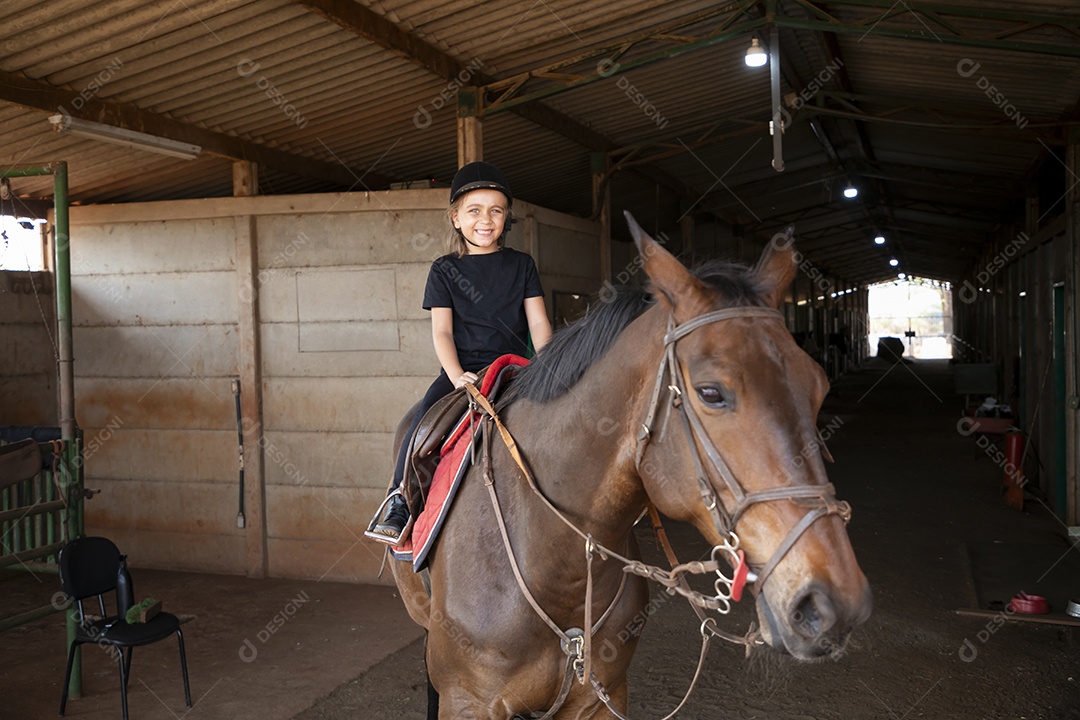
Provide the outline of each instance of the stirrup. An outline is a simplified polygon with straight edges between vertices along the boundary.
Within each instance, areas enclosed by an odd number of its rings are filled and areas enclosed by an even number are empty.
[[[395,546],[399,544],[405,534],[405,531],[411,523],[411,519],[402,530],[402,532],[398,537],[394,537],[374,532],[374,527],[380,523],[392,498],[399,495],[404,503],[406,501],[400,487],[395,489],[385,497],[378,507],[376,512],[367,527],[364,533],[365,537],[391,546]]]

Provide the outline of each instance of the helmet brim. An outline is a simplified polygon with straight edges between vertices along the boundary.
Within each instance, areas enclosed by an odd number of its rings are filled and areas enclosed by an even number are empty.
[[[497,190],[506,196],[509,204],[512,204],[513,200],[511,193],[507,188],[493,181],[487,180],[477,180],[464,185],[453,194],[450,199],[450,203],[452,204],[465,194],[474,190],[483,189],[492,189]]]

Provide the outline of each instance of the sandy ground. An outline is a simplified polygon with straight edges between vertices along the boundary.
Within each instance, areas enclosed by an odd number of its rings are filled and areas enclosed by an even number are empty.
[[[841,660],[804,664],[768,650],[746,660],[738,647],[714,643],[699,685],[680,718],[799,720],[927,718],[1057,720],[1080,717],[1080,671],[1074,628],[1015,622],[996,623],[955,615],[954,609],[976,605],[966,546],[969,541],[1060,541],[1066,529],[1032,496],[1021,514],[1001,502],[1000,471],[970,437],[956,431],[960,405],[944,360],[897,366],[874,362],[838,382],[823,411],[834,429],[829,444],[837,462],[829,470],[839,494],[855,508],[849,534],[874,591],[875,613],[853,636],[848,653]],[[281,580],[263,580],[142,570],[135,573],[137,595],[152,593],[165,599],[167,609],[198,616],[185,627],[195,708],[184,708],[175,643],[168,641],[137,651],[131,684],[132,719],[211,718],[274,720],[419,720],[426,717],[420,633],[407,618],[392,588]],[[695,667],[698,645],[697,622],[685,602],[654,593],[654,607],[631,672],[631,718],[661,718],[678,702]],[[62,622],[55,616],[0,634],[0,720],[34,720],[56,716],[64,659]],[[119,718],[116,666],[96,649],[86,652],[86,697],[69,702],[68,718]],[[48,601],[57,586],[56,577],[0,574],[0,613]],[[675,526],[669,530],[683,558],[699,556],[705,549],[690,528]],[[742,631],[752,616],[747,605],[721,621],[725,628]],[[1018,589],[1050,569],[1032,566],[1029,577],[1017,577]],[[655,544],[641,531],[644,551],[659,562]]]

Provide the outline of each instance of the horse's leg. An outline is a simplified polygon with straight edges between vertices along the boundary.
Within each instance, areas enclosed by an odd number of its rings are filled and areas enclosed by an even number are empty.
[[[438,720],[439,710],[439,693],[434,689],[429,676],[427,679],[427,720]]]
[[[425,663],[425,675],[427,687],[427,720],[438,720],[439,712],[439,695],[432,684],[427,665],[427,634],[425,634],[425,651],[424,655]]]

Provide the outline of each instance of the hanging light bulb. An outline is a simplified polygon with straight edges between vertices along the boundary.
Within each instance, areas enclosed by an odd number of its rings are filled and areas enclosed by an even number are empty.
[[[879,245],[883,245],[885,242],[885,237],[881,235],[877,235],[874,239],[875,244]]]
[[[889,260],[889,262],[890,266],[894,267],[898,266],[899,262],[897,259],[893,258]]]
[[[761,46],[757,37],[753,36],[751,45],[747,50],[745,56],[745,62],[748,67],[760,67],[765,65],[768,61],[768,57],[765,51]]]
[[[858,196],[858,189],[849,181],[847,186],[843,192],[845,198],[852,199]]]

